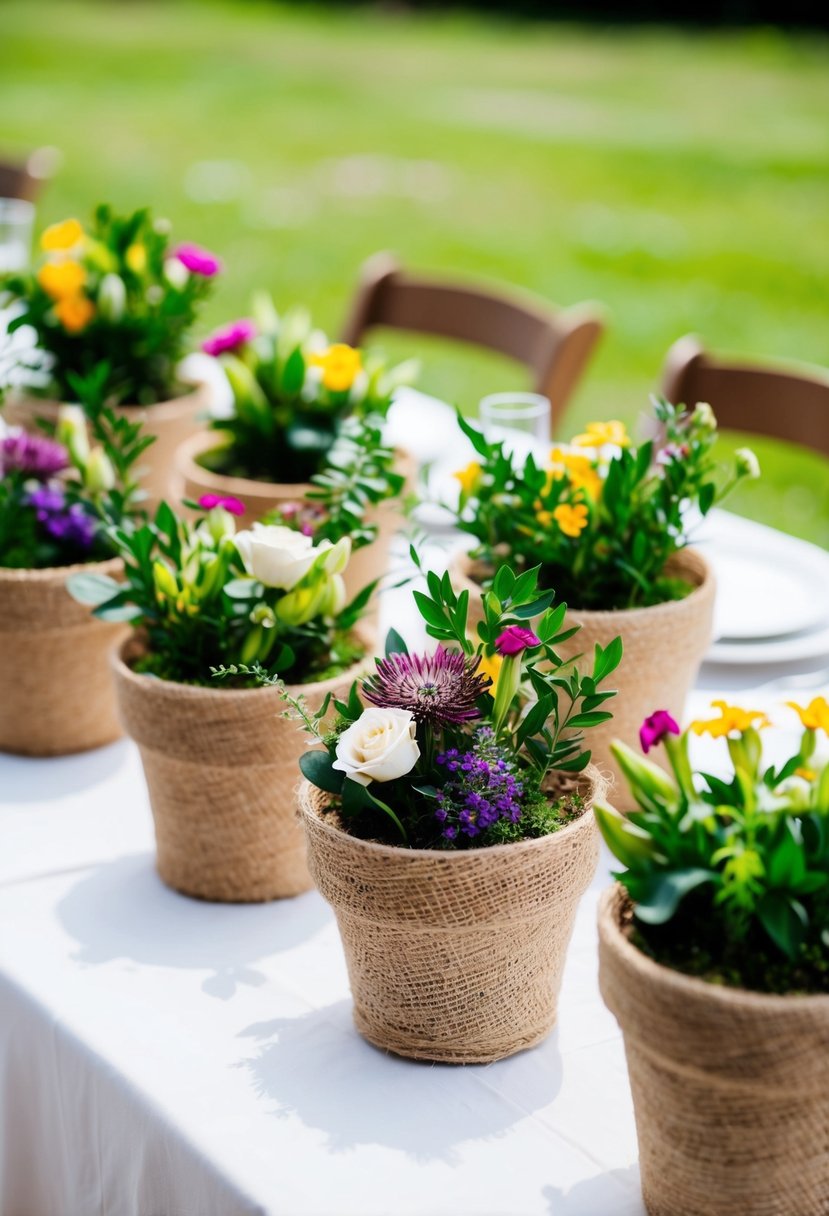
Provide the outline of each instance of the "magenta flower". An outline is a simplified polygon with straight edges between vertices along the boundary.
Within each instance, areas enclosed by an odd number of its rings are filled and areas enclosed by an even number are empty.
[[[450,651],[440,645],[433,655],[410,655],[396,652],[377,662],[377,672],[365,681],[363,687],[365,699],[373,705],[409,710],[418,721],[427,721],[437,725],[456,724],[480,717],[476,701],[490,685],[489,678],[477,672],[480,658],[468,658],[461,652]]]
[[[216,256],[203,248],[193,243],[185,243],[178,246],[173,255],[187,270],[194,274],[209,278],[213,277],[221,271],[221,262]]]
[[[208,493],[201,496],[198,500],[198,505],[207,511],[217,507],[223,508],[235,516],[241,516],[245,514],[246,507],[241,501],[234,497],[221,495],[214,493]]]
[[[226,352],[234,351],[254,338],[257,332],[255,324],[251,319],[243,318],[228,324],[218,330],[203,342],[202,349],[205,353],[213,357],[217,357]]]
[[[0,441],[0,477],[15,471],[45,481],[70,465],[67,451],[62,445],[44,436],[21,433],[17,434],[10,434]]]
[[[515,625],[510,625],[498,637],[495,642],[495,649],[502,657],[509,657],[517,655],[527,649],[531,649],[540,645],[541,641],[530,629]]]
[[[645,719],[640,728],[639,736],[642,749],[646,755],[651,748],[662,742],[668,734],[680,735],[680,727],[673,717],[665,710],[658,710]]]

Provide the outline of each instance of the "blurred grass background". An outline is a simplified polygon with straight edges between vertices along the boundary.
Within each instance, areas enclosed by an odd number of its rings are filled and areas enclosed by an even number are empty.
[[[511,283],[557,303],[602,300],[611,326],[559,433],[564,438],[592,417],[636,419],[657,384],[663,355],[676,337],[693,330],[720,354],[800,360],[829,366],[829,37],[758,28],[732,33],[649,27],[611,28],[520,22],[490,17],[217,0],[84,0],[5,0],[0,9],[0,149],[7,154],[52,144],[63,164],[42,199],[40,221],[87,214],[99,199],[126,209],[147,203],[173,220],[177,236],[199,241],[222,254],[227,268],[206,318],[206,327],[245,312],[251,288],[268,285],[280,307],[303,300],[331,333],[339,328],[361,262],[376,249],[392,249],[411,268]],[[766,476],[732,506],[829,547],[829,482],[825,461],[758,442]],[[473,411],[483,392],[525,386],[524,374],[500,359],[398,339],[384,343],[390,354],[421,352],[424,388]]]

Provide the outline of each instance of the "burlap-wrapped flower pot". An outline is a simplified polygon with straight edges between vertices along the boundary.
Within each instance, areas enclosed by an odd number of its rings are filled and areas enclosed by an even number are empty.
[[[657,709],[665,709],[681,722],[685,704],[712,638],[715,580],[709,563],[696,551],[686,548],[668,562],[667,574],[687,580],[694,588],[685,598],[649,607],[601,612],[568,607],[566,627],[580,626],[579,632],[557,649],[564,659],[583,654],[577,665],[583,673],[591,668],[596,643],[605,648],[617,636],[621,637],[624,649],[621,665],[606,684],[619,690],[607,707],[613,714],[611,721],[591,729],[587,740],[594,764],[613,777],[613,800],[625,810],[626,788],[610,751],[610,742],[617,737],[635,749],[639,747],[639,730],[644,718]],[[478,621],[482,619],[480,604],[480,580],[486,572],[475,566],[466,554],[456,557],[449,569],[454,588],[470,590],[469,627],[473,634]],[[661,763],[661,750],[657,748],[652,757]]]
[[[217,446],[217,436],[212,431],[192,437],[181,445],[176,455],[174,490],[177,501],[183,498],[197,501],[204,494],[217,494],[236,498],[245,505],[245,514],[240,525],[247,528],[276,508],[305,500],[314,487],[309,483],[273,483],[226,475],[212,471],[201,464],[200,459]],[[389,570],[391,545],[395,534],[403,524],[400,498],[378,504],[367,513],[366,523],[378,525],[377,536],[372,543],[353,553],[344,575],[349,600],[370,583],[385,576]],[[398,449],[394,469],[406,478],[406,489],[413,487],[416,471],[415,459],[408,453]]]
[[[110,670],[110,652],[127,633],[127,627],[94,619],[91,608],[76,602],[66,588],[67,578],[76,573],[97,573],[117,577],[123,566],[118,558],[106,562],[36,570],[0,568],[0,750],[34,756],[53,756],[88,750],[113,741],[121,734]]]
[[[311,887],[303,835],[297,821],[294,802],[299,757],[308,744],[297,722],[282,717],[287,707],[276,688],[238,689],[180,684],[133,671],[131,665],[143,651],[139,638],[129,638],[113,661],[119,708],[125,729],[139,746],[155,824],[158,872],[165,883],[184,894],[212,901],[255,902],[296,895]],[[289,687],[290,694],[303,695],[312,709],[319,707],[328,691],[339,697],[346,695],[354,679],[368,668],[365,661],[333,680]]]
[[[171,482],[176,451],[184,441],[202,429],[211,404],[211,390],[207,384],[197,382],[190,391],[174,399],[148,406],[123,405],[115,411],[133,421],[141,421],[144,433],[155,436],[155,442],[147,448],[138,461],[140,485],[147,495],[145,506],[152,512],[162,499],[171,499]],[[30,432],[39,432],[38,418],[55,425],[60,407],[59,403],[21,394],[11,394],[5,409],[5,418],[9,424],[23,427]]]
[[[543,1040],[555,1024],[563,966],[579,900],[591,881],[598,860],[598,832],[591,806],[605,788],[600,774],[590,768],[577,779],[560,776],[556,793],[577,786],[585,798],[584,814],[552,835],[513,844],[454,851],[401,848],[360,839],[344,831],[337,813],[325,810],[332,798],[303,781],[299,790],[300,813],[308,840],[310,870],[318,889],[335,911],[346,957],[358,1031],[375,1046],[406,1057],[453,1063],[484,1063],[508,1056]]]
[[[643,1195],[649,1216],[824,1216],[829,1210],[829,995],[794,997],[767,995],[706,983],[655,963],[630,943],[626,930],[631,916],[623,889],[614,887],[603,894],[599,911],[601,994],[620,1024],[624,1038],[638,1134]]]

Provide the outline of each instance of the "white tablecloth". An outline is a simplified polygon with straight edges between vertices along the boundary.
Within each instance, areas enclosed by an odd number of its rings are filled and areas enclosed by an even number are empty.
[[[389,1057],[364,1043],[352,1028],[346,971],[333,916],[316,893],[268,905],[224,906],[191,901],[164,888],[154,871],[152,824],[140,764],[130,741],[87,755],[39,762],[0,755],[0,1208],[5,1216],[219,1216],[247,1213],[293,1216],[642,1216],[635,1133],[621,1037],[597,992],[595,904],[610,872],[607,856],[581,907],[564,979],[558,1027],[543,1046],[492,1066],[429,1066]],[[395,593],[384,614],[411,635],[414,620],[404,593]],[[783,687],[753,697],[763,707],[784,700]],[[708,704],[709,691],[695,695],[694,712]]]

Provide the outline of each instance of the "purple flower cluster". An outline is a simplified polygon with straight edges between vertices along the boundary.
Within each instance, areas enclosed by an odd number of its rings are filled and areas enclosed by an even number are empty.
[[[85,551],[91,548],[94,540],[97,526],[96,520],[88,515],[81,504],[74,503],[67,506],[62,489],[44,486],[30,493],[26,503],[34,508],[38,522],[42,524],[46,532],[49,536],[67,546]]]
[[[0,476],[16,472],[45,481],[69,466],[69,458],[66,449],[60,444],[44,436],[32,435],[21,432],[8,435],[0,441]]]
[[[476,733],[472,751],[464,753],[453,747],[435,757],[437,763],[452,775],[437,792],[435,818],[446,841],[456,840],[459,833],[471,838],[485,831],[502,818],[515,824],[521,818],[523,785],[514,775],[510,762],[496,744],[494,733],[490,727],[481,727]]]

